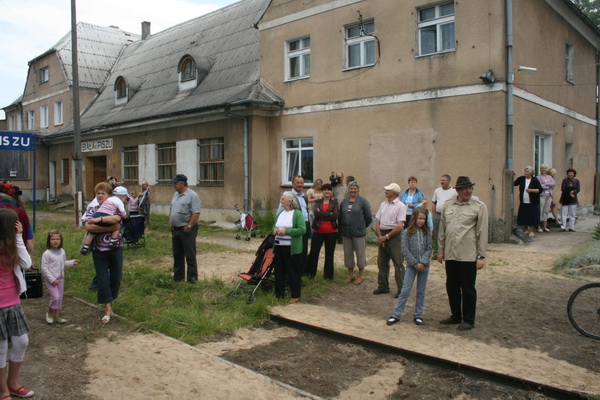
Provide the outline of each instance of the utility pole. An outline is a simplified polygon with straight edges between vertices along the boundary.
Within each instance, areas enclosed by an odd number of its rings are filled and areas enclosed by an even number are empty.
[[[76,6],[76,0],[71,0],[71,28],[72,62],[72,85],[73,119],[74,143],[73,161],[74,177],[74,205],[77,225],[79,222],[79,216],[81,215],[83,206],[82,192],[83,186],[82,171],[81,148],[80,116],[79,97],[78,55],[77,44],[77,29]]]

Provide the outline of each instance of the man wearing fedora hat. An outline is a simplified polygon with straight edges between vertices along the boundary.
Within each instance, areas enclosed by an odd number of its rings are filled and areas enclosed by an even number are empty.
[[[446,325],[459,324],[458,330],[463,331],[473,329],[475,322],[477,295],[475,286],[477,271],[484,267],[488,238],[488,214],[486,205],[482,202],[472,198],[474,184],[467,176],[459,176],[455,188],[458,195],[444,204],[440,222],[438,238],[438,262],[443,263],[445,260],[446,280],[446,287],[452,316],[439,323]]]
[[[194,191],[188,188],[187,177],[182,174],[177,174],[172,181],[175,190],[170,207],[169,222],[172,235],[172,245],[174,261],[173,278],[176,282],[185,280],[185,264],[187,261],[187,282],[191,283],[195,283],[198,279],[196,255],[196,239],[198,228],[197,223],[201,210],[201,203],[198,194]]]
[[[378,287],[372,293],[376,295],[390,293],[389,281],[390,261],[394,264],[395,279],[397,286],[396,298],[400,292],[403,285],[404,275],[403,257],[402,255],[400,233],[403,229],[406,218],[406,206],[400,201],[399,196],[401,192],[400,186],[396,183],[392,183],[384,187],[386,199],[380,206],[376,216],[375,232],[379,241],[377,261],[378,265]]]

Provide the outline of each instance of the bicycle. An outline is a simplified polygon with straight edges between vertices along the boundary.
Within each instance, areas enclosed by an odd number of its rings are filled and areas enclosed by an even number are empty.
[[[600,340],[600,282],[586,284],[580,287],[572,294],[568,301],[567,308],[568,318],[577,331],[588,337]]]

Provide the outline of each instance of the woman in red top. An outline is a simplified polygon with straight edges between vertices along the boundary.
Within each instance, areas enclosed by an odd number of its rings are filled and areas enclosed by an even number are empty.
[[[325,244],[325,254],[324,279],[333,280],[334,276],[334,253],[337,240],[337,222],[339,215],[339,207],[338,200],[332,197],[333,191],[331,184],[327,183],[322,185],[323,198],[314,203],[314,214],[315,218],[312,225],[313,231],[311,242],[311,249],[309,253],[305,270],[305,275],[315,278],[316,274],[319,256],[322,245]]]

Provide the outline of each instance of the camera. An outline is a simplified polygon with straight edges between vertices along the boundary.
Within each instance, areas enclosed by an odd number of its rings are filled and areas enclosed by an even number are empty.
[[[330,176],[329,179],[332,186],[332,187],[336,187],[337,185],[341,183],[342,179],[341,177],[337,177],[335,173],[335,172],[332,171]]]

